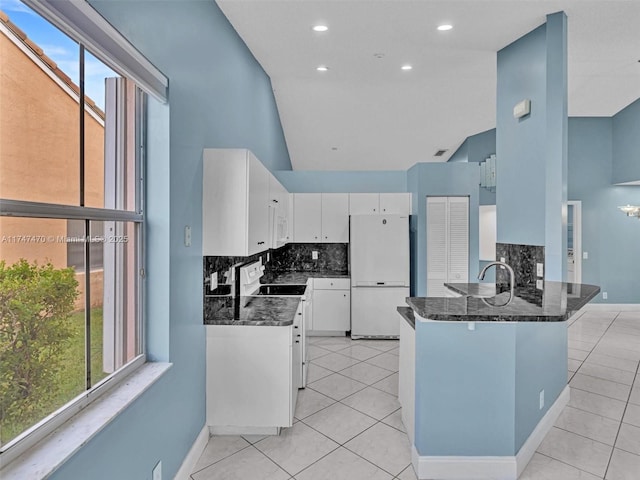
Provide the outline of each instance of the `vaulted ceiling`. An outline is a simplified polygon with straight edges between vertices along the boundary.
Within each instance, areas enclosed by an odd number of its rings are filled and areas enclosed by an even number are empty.
[[[495,127],[497,51],[545,22],[547,14],[563,10],[568,16],[569,116],[612,116],[640,96],[640,0],[277,0],[216,0],[220,7],[271,79],[294,170],[405,170],[417,162],[446,161],[466,137]],[[313,25],[327,25],[327,32],[314,32]],[[441,23],[454,26],[448,31],[436,30]],[[437,150],[446,150],[443,156],[434,156]],[[327,66],[327,71],[316,71],[317,66]],[[411,65],[412,70],[401,70],[402,65]]]

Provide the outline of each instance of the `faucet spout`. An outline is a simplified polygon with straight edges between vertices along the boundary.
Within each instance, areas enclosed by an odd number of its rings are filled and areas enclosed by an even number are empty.
[[[513,270],[511,266],[504,262],[496,261],[488,264],[482,269],[478,276],[478,280],[483,280],[488,269],[493,266],[498,267],[498,266],[506,268],[509,274],[510,294],[509,301],[505,305],[509,304],[513,298],[515,285],[515,275]]]

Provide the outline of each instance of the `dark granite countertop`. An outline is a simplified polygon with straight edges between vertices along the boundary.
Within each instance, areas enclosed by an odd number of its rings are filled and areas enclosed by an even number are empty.
[[[240,297],[237,303],[233,297],[220,297],[204,296],[204,325],[270,326],[287,326],[292,325],[301,297],[271,297],[267,296],[253,297]]]
[[[411,297],[406,300],[417,315],[431,320],[450,321],[490,321],[553,322],[567,320],[573,313],[581,308],[598,294],[600,287],[592,285],[545,281],[541,290],[533,287],[519,287],[515,289],[513,301],[507,306],[500,306],[508,302],[509,292],[506,285],[467,283],[453,283],[444,285],[464,296],[458,297]]]
[[[288,296],[284,297],[272,296],[255,296],[241,297],[237,303],[232,296],[219,296],[205,295],[203,302],[204,320],[204,325],[225,325],[282,326],[291,326],[300,300],[299,296]],[[306,284],[308,278],[349,278],[348,273],[337,271],[304,271],[280,272],[265,274],[261,280],[261,284]]]
[[[261,280],[261,283],[266,284],[305,284],[309,278],[350,278],[349,274],[341,271],[320,270],[322,271],[299,271],[279,272],[269,273],[264,275]]]
[[[397,309],[398,313],[405,319],[410,326],[415,329],[415,319],[414,312],[410,307],[398,306]]]

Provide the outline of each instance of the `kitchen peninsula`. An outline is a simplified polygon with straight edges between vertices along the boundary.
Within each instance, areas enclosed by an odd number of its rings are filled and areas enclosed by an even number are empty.
[[[547,281],[538,286],[517,286],[509,305],[509,289],[491,284],[447,284],[448,288],[461,296],[444,298],[412,297],[407,299],[410,311],[405,306],[398,309],[402,315],[400,335],[400,372],[399,399],[402,406],[402,416],[412,444],[412,461],[419,478],[458,479],[485,478],[516,479],[523,470],[543,438],[569,400],[569,388],[567,384],[567,319],[601,291],[598,286]]]

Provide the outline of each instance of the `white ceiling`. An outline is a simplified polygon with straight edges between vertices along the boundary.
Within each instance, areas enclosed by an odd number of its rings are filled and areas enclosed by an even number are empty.
[[[405,170],[417,162],[446,161],[466,137],[495,127],[496,81],[496,52],[545,22],[546,15],[563,9],[568,18],[569,116],[612,116],[640,96],[640,0],[305,0],[217,0],[218,4],[271,79],[294,170]],[[312,32],[312,25],[325,23],[330,29],[323,33]],[[450,23],[455,27],[446,33],[435,30],[440,23]],[[433,157],[437,149],[448,149],[444,157]],[[399,69],[405,62],[414,66],[410,72]],[[328,72],[316,72],[318,64],[329,66]]]

